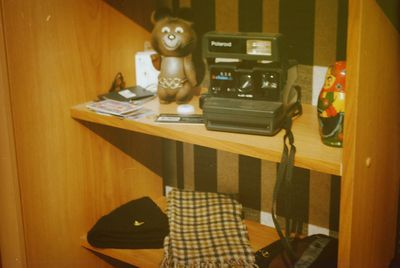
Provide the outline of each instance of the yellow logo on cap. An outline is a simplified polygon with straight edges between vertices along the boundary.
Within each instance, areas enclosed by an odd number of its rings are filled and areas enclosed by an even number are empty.
[[[136,220],[135,220],[133,224],[135,226],[140,226],[144,224],[144,222],[140,222]]]

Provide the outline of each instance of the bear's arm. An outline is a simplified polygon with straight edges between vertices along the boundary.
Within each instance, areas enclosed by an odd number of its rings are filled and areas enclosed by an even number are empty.
[[[187,78],[190,83],[193,87],[197,85],[197,80],[196,76],[195,67],[192,60],[192,56],[190,55],[189,55],[184,58],[184,71]]]

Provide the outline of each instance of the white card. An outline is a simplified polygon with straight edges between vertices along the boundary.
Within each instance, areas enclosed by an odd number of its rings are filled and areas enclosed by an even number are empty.
[[[122,90],[117,93],[119,94],[125,98],[129,99],[137,96],[136,95],[136,94],[132,92],[128,89],[124,89],[126,90]]]

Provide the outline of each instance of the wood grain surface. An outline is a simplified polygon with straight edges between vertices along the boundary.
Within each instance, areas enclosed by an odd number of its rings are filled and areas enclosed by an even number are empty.
[[[160,139],[91,124],[83,125],[70,118],[69,106],[95,98],[98,94],[107,92],[116,73],[120,71],[125,75],[127,85],[135,84],[134,52],[143,50],[143,42],[150,40],[150,34],[104,2],[98,0],[22,1],[3,1],[5,42],[7,53],[10,88],[10,97],[21,200],[23,215],[23,226],[28,267],[110,267],[106,263],[81,248],[79,238],[98,218],[111,208],[137,197],[145,195],[156,197],[162,195]],[[146,1],[150,6],[154,1]]]
[[[134,53],[143,49],[143,42],[150,39],[149,33],[100,0],[87,0],[31,1],[16,0],[1,2],[3,38],[0,50],[6,50],[5,55],[1,54],[1,103],[4,116],[0,118],[2,167],[7,179],[1,190],[12,195],[2,195],[0,201],[12,205],[5,209],[12,220],[0,226],[2,238],[1,249],[2,261],[14,256],[11,251],[22,257],[22,266],[25,253],[27,267],[111,267],[79,246],[79,237],[89,229],[101,215],[126,201],[146,195],[156,198],[162,195],[161,164],[161,137],[210,147],[237,154],[242,154],[278,162],[282,148],[282,132],[274,137],[268,137],[207,131],[201,126],[156,125],[151,118],[133,121],[98,115],[85,109],[84,103],[107,91],[114,76],[119,71],[124,72],[128,85],[134,85]],[[344,147],[342,156],[342,150],[323,146],[318,139],[316,114],[312,107],[305,106],[305,114],[294,122],[297,150],[296,166],[342,176],[341,189],[339,267],[387,267],[394,251],[399,176],[400,125],[398,113],[399,87],[399,34],[374,0],[350,1],[349,3],[348,52],[348,74]],[[13,220],[17,224],[10,229],[17,235],[13,244],[3,243],[3,233]],[[155,100],[150,105],[161,112],[176,111],[174,105],[161,107]],[[154,1],[145,1],[147,6]]]
[[[394,253],[399,182],[400,144],[400,123],[398,113],[398,101],[400,97],[400,83],[399,79],[400,67],[400,43],[399,34],[374,0],[366,1],[349,1],[348,56],[347,76],[348,80],[346,98],[346,112],[343,163],[344,168],[341,189],[341,197],[339,237],[340,244],[339,253],[340,267],[388,267]]]
[[[15,141],[13,129],[13,125],[10,100],[8,74],[4,37],[3,12],[2,4],[0,1],[0,186],[0,217],[1,221],[0,230],[0,268],[14,267],[17,268],[26,267],[25,247],[20,196],[15,146]]]
[[[102,249],[91,246],[88,242],[85,235],[81,239],[81,245],[85,248],[97,253],[113,258],[138,267],[154,268],[159,267],[164,255],[163,249],[134,249],[136,250],[128,249]],[[276,230],[274,229],[246,219],[244,222],[247,228],[252,249],[255,251],[279,239]],[[166,198],[161,198],[154,201],[164,210],[166,209]]]
[[[145,104],[145,108],[153,109],[156,115],[136,120],[123,120],[117,117],[104,115],[93,112],[86,108],[86,104],[81,104],[71,108],[71,114],[74,118],[152,135],[218,149],[238,154],[246,155],[276,162],[280,161],[281,154],[283,147],[284,130],[272,137],[214,131],[207,130],[204,125],[160,123],[154,122],[155,116],[160,113],[176,113],[176,104],[160,105],[157,99]],[[297,148],[295,165],[301,167],[331,174],[340,175],[341,158],[342,149],[338,148],[329,147],[321,143],[318,128],[318,124],[316,108],[310,105],[303,105],[303,115],[294,120],[293,131],[295,138],[295,144]],[[195,113],[202,113],[198,106],[198,98],[196,97],[190,102],[197,109]]]

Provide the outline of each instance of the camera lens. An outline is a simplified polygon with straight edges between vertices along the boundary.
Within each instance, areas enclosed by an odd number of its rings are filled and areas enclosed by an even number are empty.
[[[261,88],[264,89],[277,89],[278,87],[278,74],[272,72],[268,72],[263,74],[262,75],[261,83]]]
[[[263,72],[261,75],[261,83],[260,87],[262,92],[263,97],[269,100],[274,101],[278,100],[279,98],[279,81],[280,77],[279,73],[275,72]]]

